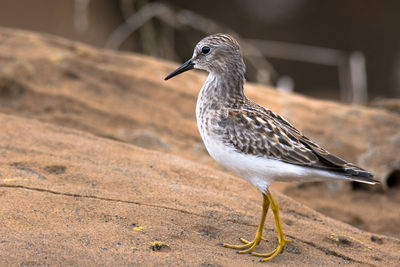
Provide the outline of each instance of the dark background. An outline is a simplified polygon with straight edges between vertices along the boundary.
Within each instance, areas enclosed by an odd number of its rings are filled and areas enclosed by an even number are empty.
[[[400,1],[392,0],[350,0],[330,1],[308,0],[258,0],[244,1],[238,0],[230,1],[226,0],[216,1],[205,0],[195,1],[174,0],[161,2],[167,4],[175,11],[185,9],[214,21],[220,26],[229,28],[244,38],[281,41],[293,44],[302,44],[335,49],[346,52],[360,51],[366,58],[367,85],[369,101],[382,97],[388,98],[400,97]],[[0,1],[0,26],[12,27],[49,33],[90,44],[99,47],[103,47],[111,33],[130,16],[153,1],[112,0],[75,0],[36,0],[31,0]],[[181,62],[190,57],[194,44],[207,34],[189,26],[173,27],[161,19],[153,18],[137,30],[131,33],[129,37],[121,46],[121,50],[138,52]],[[271,82],[275,84],[278,76],[287,75],[293,79],[296,92],[316,97],[339,100],[340,94],[337,67],[327,66],[297,61],[266,57],[278,74]],[[87,5],[85,16],[87,20],[86,26],[77,26],[77,7]],[[248,67],[247,79],[251,81],[256,81],[253,68]]]

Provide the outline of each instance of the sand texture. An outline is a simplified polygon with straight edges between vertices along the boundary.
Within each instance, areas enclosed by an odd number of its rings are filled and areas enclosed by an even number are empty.
[[[197,94],[205,78],[204,74],[193,71],[167,82],[162,79],[178,65],[143,56],[101,50],[52,36],[1,28],[0,33],[0,191],[2,223],[0,229],[0,265],[76,265],[207,266],[246,266],[266,264],[251,255],[238,255],[235,251],[217,246],[218,242],[237,243],[240,236],[251,240],[256,230],[261,210],[261,194],[248,183],[222,169],[207,155],[197,131],[194,112]],[[387,185],[387,180],[400,169],[400,118],[397,113],[383,109],[341,105],[334,102],[315,100],[294,94],[281,93],[265,86],[250,84],[245,88],[248,97],[284,116],[307,135],[331,151],[377,174],[384,186],[354,190],[348,183],[330,187],[323,184],[298,185],[294,184],[277,185],[273,192],[280,206],[284,231],[291,241],[285,252],[267,264],[276,266],[349,264],[356,265],[396,266],[400,261],[400,189]],[[268,215],[265,231],[266,241],[256,251],[265,252],[272,250],[277,244],[272,214]],[[164,242],[164,246],[156,245],[156,241]],[[333,218],[355,225],[354,227]]]

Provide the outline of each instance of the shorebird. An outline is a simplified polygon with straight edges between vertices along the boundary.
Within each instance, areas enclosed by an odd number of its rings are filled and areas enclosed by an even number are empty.
[[[164,79],[167,80],[179,74],[194,68],[207,71],[209,74],[199,94],[196,107],[196,116],[198,128],[208,153],[220,164],[247,180],[261,191],[263,198],[261,221],[253,241],[248,241],[240,237],[242,245],[219,244],[225,247],[236,249],[241,253],[251,252],[252,255],[263,257],[262,261],[268,261],[283,252],[288,241],[284,236],[279,215],[278,205],[270,193],[269,186],[273,181],[298,181],[302,182],[335,179],[342,179],[372,184],[377,183],[372,174],[328,152],[305,136],[285,119],[271,111],[249,100],[244,94],[245,68],[239,44],[231,35],[221,33],[208,36],[203,39],[196,45],[192,58],[187,61]],[[272,252],[263,254],[253,252],[261,240],[265,240],[262,236],[266,215],[270,205],[273,212],[277,229],[278,245]]]

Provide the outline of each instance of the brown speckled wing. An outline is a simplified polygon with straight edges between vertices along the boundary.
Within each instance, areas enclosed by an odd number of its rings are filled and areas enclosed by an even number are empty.
[[[325,150],[313,142],[280,116],[254,103],[250,102],[237,109],[229,109],[225,117],[220,120],[220,126],[225,129],[224,138],[225,142],[241,152],[271,159],[279,160],[288,163],[331,171],[341,173],[346,176],[355,177],[359,180],[365,180],[370,182],[374,182],[372,174],[358,167],[339,158]]]

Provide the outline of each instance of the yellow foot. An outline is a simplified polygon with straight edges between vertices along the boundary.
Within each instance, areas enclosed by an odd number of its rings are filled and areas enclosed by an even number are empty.
[[[246,240],[247,239],[239,238],[239,240],[245,244],[253,243],[254,241],[251,242]],[[262,237],[261,236],[261,240],[266,241],[266,239]]]
[[[218,244],[226,247],[241,250],[237,253],[246,253],[251,252],[253,256],[263,257],[262,261],[266,261],[270,260],[274,258],[279,254],[283,252],[286,245],[290,241],[285,239],[283,233],[279,216],[279,210],[278,205],[274,199],[269,191],[266,191],[263,195],[263,209],[260,223],[254,240],[250,242],[244,239],[240,238],[240,241],[244,243],[244,245],[231,245],[222,243]],[[270,205],[274,215],[277,230],[278,238],[278,244],[277,248],[270,253],[264,254],[252,252],[262,240],[266,241],[262,236],[263,229],[267,212]]]
[[[228,248],[230,248],[240,250],[238,253],[242,253],[241,254],[250,252],[254,250],[260,242],[261,240],[265,241],[266,240],[262,237],[258,237],[256,236],[254,240],[250,242],[242,238],[240,238],[240,241],[244,243],[244,245],[233,245],[222,243],[220,243],[218,244]]]
[[[261,253],[257,253],[253,252],[251,254],[258,257],[263,257],[262,262],[268,261],[274,258],[279,254],[284,252],[284,249],[287,243],[291,242],[290,240],[286,240],[284,239],[280,241],[279,244],[276,249],[269,253],[264,253],[266,254]]]

